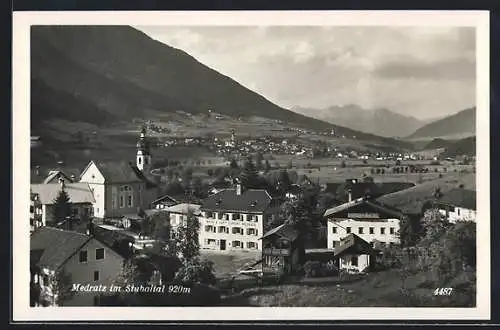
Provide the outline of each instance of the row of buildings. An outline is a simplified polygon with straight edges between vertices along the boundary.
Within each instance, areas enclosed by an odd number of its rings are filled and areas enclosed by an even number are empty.
[[[217,191],[198,203],[179,201],[170,196],[159,196],[158,178],[151,174],[152,158],[144,130],[137,144],[136,163],[121,162],[113,163],[90,161],[77,180],[59,171],[51,172],[42,184],[31,184],[31,202],[30,213],[32,230],[30,252],[32,284],[41,289],[48,300],[57,300],[57,295],[50,284],[60,269],[70,274],[74,283],[110,285],[118,275],[127,255],[114,242],[95,235],[94,230],[86,227],[82,230],[60,226],[61,220],[53,217],[56,198],[64,190],[69,198],[72,210],[72,218],[85,223],[85,219],[94,219],[93,224],[111,236],[128,237],[128,248],[139,250],[153,242],[150,238],[141,236],[140,224],[146,216],[162,212],[168,220],[174,237],[176,227],[188,220],[189,215],[197,217],[200,224],[198,236],[201,249],[229,253],[237,253],[243,251],[255,251],[262,256],[260,263],[263,268],[291,267],[301,256],[294,246],[300,233],[290,226],[281,225],[269,230],[267,225],[280,216],[281,207],[287,196],[275,196],[263,189],[248,189],[237,182],[233,187]],[[404,215],[401,211],[380,203],[367,196],[353,196],[350,190],[346,201],[327,210],[322,216],[326,219],[327,243],[323,250],[338,260],[339,267],[354,271],[365,271],[370,264],[371,250],[376,244],[399,244],[400,221]],[[442,202],[442,213],[452,222],[462,219],[475,220],[475,205],[466,204],[457,197],[454,201]],[[72,304],[81,305],[92,304],[96,295],[80,294],[70,300]],[[454,192],[462,197],[465,190]],[[304,251],[313,254],[322,251]],[[139,224],[138,229],[134,229],[134,224]]]

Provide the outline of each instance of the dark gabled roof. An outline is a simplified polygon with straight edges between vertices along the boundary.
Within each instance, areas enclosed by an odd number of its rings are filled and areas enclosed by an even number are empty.
[[[178,201],[171,196],[169,195],[165,195],[157,199],[152,202],[153,205],[156,204],[167,202],[169,204],[174,205],[179,203]]]
[[[251,189],[245,190],[238,196],[235,189],[226,189],[210,196],[203,200],[201,210],[218,211],[256,213],[262,213],[270,206],[272,199],[266,190],[258,189]]]
[[[373,251],[373,249],[368,242],[367,242],[360,237],[355,234],[351,233],[343,239],[341,241],[341,245],[335,248],[334,253],[335,257],[340,257],[346,254],[371,254]]]
[[[461,207],[472,210],[476,210],[476,191],[467,189],[459,188],[454,188],[444,194],[442,198],[438,202],[448,205],[451,205],[457,207]]]
[[[404,216],[402,212],[394,208],[379,203],[374,200],[363,198],[359,198],[349,202],[345,203],[332,208],[326,210],[323,216],[326,217],[330,216],[339,212],[344,211],[350,208],[364,204],[368,205],[383,212],[387,213],[397,218]]]
[[[266,232],[260,239],[268,238],[269,237],[275,235],[279,236],[286,239],[290,241],[294,241],[297,237],[299,233],[298,232],[298,231],[288,224],[283,224],[281,225],[276,227]]]
[[[107,183],[121,183],[138,182],[142,181],[137,175],[137,173],[130,162],[122,161],[93,161],[101,173],[104,177]]]
[[[87,235],[72,231],[68,231],[47,227],[42,227],[32,232],[30,239],[30,257],[36,258],[36,263],[34,259],[30,261],[35,265],[43,267],[47,267],[54,270],[58,268],[62,265],[73,255],[85,245],[91,239]]]

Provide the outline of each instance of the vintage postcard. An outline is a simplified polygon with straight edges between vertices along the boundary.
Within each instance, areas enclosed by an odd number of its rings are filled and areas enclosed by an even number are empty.
[[[110,321],[407,320],[486,320],[490,318],[489,106],[489,12],[476,11],[436,11],[172,12],[14,12],[13,17],[13,260],[13,321]]]

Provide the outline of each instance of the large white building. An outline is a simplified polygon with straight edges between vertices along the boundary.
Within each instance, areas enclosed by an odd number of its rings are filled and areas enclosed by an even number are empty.
[[[376,242],[388,244],[387,245],[400,243],[399,235],[400,221],[403,215],[400,211],[393,209],[366,198],[360,198],[327,210],[324,215],[328,219],[327,226],[327,244],[328,248],[333,249],[339,247],[340,241],[352,233],[358,236],[373,246]]]
[[[241,185],[237,185],[236,189],[226,189],[210,196],[204,200],[201,206],[200,225],[199,237],[201,249],[224,251],[262,250],[262,241],[258,239],[264,234],[264,224],[269,221],[278,216],[280,209],[281,201],[270,196],[266,190],[260,189],[251,189],[245,190]]]
[[[155,177],[150,174],[152,167],[152,158],[144,129],[137,144],[136,163],[124,161],[90,161],[80,176],[80,182],[87,183],[91,189],[95,200],[93,213],[96,218],[118,218],[124,215],[137,212],[138,208],[146,209],[150,208],[152,202],[158,198],[159,189],[158,188],[159,177]]]

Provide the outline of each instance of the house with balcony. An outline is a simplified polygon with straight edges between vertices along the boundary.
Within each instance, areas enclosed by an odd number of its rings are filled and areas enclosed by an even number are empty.
[[[342,239],[352,234],[356,235],[373,246],[376,243],[382,243],[387,245],[400,244],[399,232],[400,226],[400,222],[403,217],[403,213],[396,209],[381,204],[370,198],[362,197],[326,210],[324,216],[327,220],[327,248],[334,249],[338,247]]]
[[[274,219],[279,215],[281,204],[281,199],[273,198],[265,189],[245,189],[241,184],[237,184],[235,189],[224,189],[204,199],[200,208],[200,228],[199,237],[201,249],[220,251],[258,251],[262,250],[262,241],[258,239],[263,235],[264,224]]]
[[[260,239],[262,242],[263,247],[262,252],[262,269],[264,273],[284,271],[286,273],[291,273],[299,269],[300,265],[303,264],[305,256],[304,249],[298,243],[298,239],[299,232],[290,225],[286,224],[282,224],[266,232]]]

